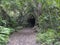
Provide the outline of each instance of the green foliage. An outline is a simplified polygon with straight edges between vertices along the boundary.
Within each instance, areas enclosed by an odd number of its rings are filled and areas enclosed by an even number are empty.
[[[35,17],[36,19],[36,23],[38,23],[39,27],[39,31],[42,32],[38,34],[38,38],[36,38],[40,41],[41,39],[41,44],[43,41],[44,43],[42,44],[46,44],[45,43],[46,40],[46,43],[49,43],[45,45],[50,45],[52,44],[49,44],[53,42],[57,39],[55,38],[60,39],[59,36],[60,38],[60,0],[1,0],[0,3],[0,26],[5,26],[3,27],[0,27],[0,30],[1,28],[0,33],[4,33],[2,34],[0,34],[1,39],[0,37],[0,39],[4,41],[2,42],[0,44],[2,43],[2,45],[4,45],[5,41],[5,38],[3,37],[7,36],[5,37],[8,38],[11,30],[13,32],[12,30],[8,28],[4,28],[4,27],[8,27],[16,28],[18,26],[22,26],[20,25],[24,26],[28,25],[27,20],[31,15]],[[55,45],[58,45],[59,44],[58,40]],[[40,14],[41,12],[41,16]],[[7,43],[7,39],[6,40]]]
[[[6,26],[7,24],[7,20],[3,20],[1,16],[0,17],[0,26]]]
[[[0,45],[6,45],[8,41],[10,33],[13,32],[13,29],[9,28],[7,28],[0,26]]]
[[[55,45],[60,45],[60,42],[59,41],[54,44]]]
[[[9,27],[16,28],[18,24],[16,20],[13,18],[12,17],[9,23]]]
[[[59,45],[60,40],[59,42],[60,38],[59,39],[60,35],[60,0],[49,0],[45,1],[47,0],[38,0],[38,2],[41,1],[40,2],[42,5],[42,13],[40,17],[38,19],[39,26],[41,34],[40,32],[37,37],[38,42],[42,43],[42,45],[53,45],[51,44],[56,45]],[[56,44],[54,44],[54,43],[55,43]]]
[[[42,30],[44,30],[49,28],[55,29],[55,30],[58,29],[59,26],[60,26],[60,19],[59,19],[60,18],[60,8],[59,7],[60,6],[59,3],[56,2],[56,0],[52,0],[52,1],[51,0],[48,0],[46,1],[46,0],[41,2],[42,3],[42,15],[39,17],[39,25]],[[59,6],[58,6],[59,5]]]
[[[53,44],[53,45],[58,43],[59,44],[59,41],[58,40],[60,39],[60,38],[58,38],[58,36],[59,34],[56,32],[56,30],[53,30],[53,29],[48,29],[45,33],[38,33],[38,35],[37,35],[37,42],[41,43],[41,45],[45,44],[44,45],[50,45]],[[58,42],[57,42],[58,41]]]

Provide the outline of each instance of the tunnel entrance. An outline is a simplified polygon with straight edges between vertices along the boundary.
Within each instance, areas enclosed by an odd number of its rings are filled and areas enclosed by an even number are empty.
[[[28,19],[28,26],[30,27],[34,27],[35,25],[35,19],[36,18],[32,17]]]

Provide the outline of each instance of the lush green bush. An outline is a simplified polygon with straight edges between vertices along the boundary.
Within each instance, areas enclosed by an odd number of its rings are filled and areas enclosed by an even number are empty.
[[[8,41],[10,33],[14,31],[13,30],[12,28],[7,28],[0,26],[0,45],[6,45]]]
[[[49,0],[45,1],[47,0],[40,0],[40,2],[42,5],[42,13],[40,17],[38,19],[39,26],[40,30],[40,34],[39,32],[37,38],[38,42],[42,43],[42,45],[53,45],[51,44],[56,45],[59,45],[60,40],[59,42],[60,38],[60,0],[51,0],[53,1]],[[38,0],[38,2],[39,2],[39,1]],[[56,44],[54,44],[54,43],[55,43]]]
[[[41,43],[43,45],[44,44],[44,45],[50,45],[53,44],[53,45],[58,43],[59,44],[58,42],[59,42],[60,38],[59,37],[60,37],[60,34],[56,32],[56,30],[50,29],[47,30],[45,33],[38,33],[38,35],[37,35],[37,42]],[[58,42],[57,41],[58,41]]]
[[[45,1],[47,0],[41,2],[42,4],[42,14],[39,18],[39,25],[42,31],[43,30],[50,28],[53,29],[58,30],[58,28],[60,25],[60,7],[59,9],[60,4],[59,3],[60,1],[58,0],[58,3],[56,0],[52,0],[52,1],[49,0]]]
[[[57,41],[57,43],[56,41],[54,45],[60,45],[60,41]]]
[[[6,20],[4,20],[3,21],[2,16],[0,16],[0,26],[6,26]]]

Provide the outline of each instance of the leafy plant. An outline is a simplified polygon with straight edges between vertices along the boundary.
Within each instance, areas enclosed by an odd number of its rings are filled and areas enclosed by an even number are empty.
[[[0,26],[0,45],[6,45],[8,41],[10,33],[14,31],[13,30],[15,29],[7,28]]]
[[[42,44],[49,45],[54,44],[55,41],[56,43],[57,39],[57,32],[56,31],[52,29],[48,29],[45,33],[38,33],[37,38],[37,42],[40,42]]]
[[[42,45],[52,45],[52,44],[54,45],[59,45],[59,41],[58,41],[60,39],[59,37],[60,37],[60,28],[59,27],[60,27],[60,20],[59,19],[60,18],[60,8],[59,7],[60,7],[60,0],[52,0],[52,1],[51,0],[48,0],[46,1],[46,0],[38,0],[38,3],[40,1],[41,4],[42,4],[42,13],[41,16],[38,18],[39,28],[40,28],[40,33],[39,32],[37,37],[38,42],[42,43]],[[56,44],[53,44],[53,43],[56,43]],[[58,41],[58,42],[57,41]],[[57,43],[56,42],[57,42]]]
[[[60,13],[59,2],[58,4],[59,0],[58,1],[57,3],[56,0],[51,0],[53,1],[49,0],[46,0],[48,1],[44,0],[45,1],[42,0],[41,0],[42,6],[42,14],[39,18],[39,25],[42,30],[44,30],[50,28],[55,29],[55,30],[59,28],[56,28],[60,26],[60,22],[59,17],[60,17]]]

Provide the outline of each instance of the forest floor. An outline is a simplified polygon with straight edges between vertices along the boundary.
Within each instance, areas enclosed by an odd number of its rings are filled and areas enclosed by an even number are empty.
[[[36,34],[32,28],[25,28],[17,32],[15,32],[10,36],[9,43],[6,45],[37,45],[36,40]]]

